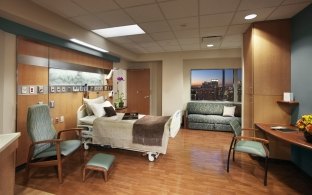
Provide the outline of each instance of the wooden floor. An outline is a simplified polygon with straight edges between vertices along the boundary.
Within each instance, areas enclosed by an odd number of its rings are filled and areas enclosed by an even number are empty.
[[[91,147],[86,154],[86,159],[90,159],[95,154],[101,152],[116,155],[116,164],[106,183],[100,173],[91,173],[84,184],[82,181],[81,172],[81,166],[78,155],[65,163],[64,168],[64,184],[59,184],[56,175],[55,168],[35,169],[31,170],[31,177],[26,187],[54,194],[65,195],[74,195],[84,194],[88,195],[107,194],[180,194],[254,194],[312,194],[312,178],[308,176],[291,163],[283,161],[271,161],[269,165],[268,183],[267,187],[263,186],[263,163],[245,154],[237,154],[235,162],[230,164],[230,173],[226,173],[226,162],[229,145],[232,137],[231,133],[206,131],[190,130],[182,129],[175,139],[170,139],[166,156],[161,154],[155,162],[150,162],[138,152],[129,151],[117,149],[105,149],[97,147]],[[20,185],[24,185],[22,182],[24,169],[16,174],[16,184]]]

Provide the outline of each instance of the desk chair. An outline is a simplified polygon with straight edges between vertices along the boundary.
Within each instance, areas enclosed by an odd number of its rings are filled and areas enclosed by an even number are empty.
[[[69,129],[56,132],[51,122],[51,118],[49,113],[49,109],[47,105],[39,105],[34,105],[28,108],[27,123],[27,130],[30,137],[33,143],[30,145],[29,150],[27,163],[26,167],[25,180],[27,183],[29,175],[29,171],[31,167],[40,167],[55,166],[57,167],[59,183],[63,183],[62,174],[62,163],[66,157],[71,155],[76,151],[80,151],[80,157],[83,162],[83,150],[81,142],[81,129]],[[61,134],[69,131],[76,131],[79,138],[74,140],[61,140]]]
[[[267,175],[268,165],[269,151],[268,147],[269,141],[264,139],[253,137],[242,136],[242,130],[250,130],[254,131],[256,129],[242,129],[238,121],[234,120],[230,123],[230,124],[232,128],[234,135],[232,139],[228,155],[227,166],[227,172],[229,172],[229,164],[231,152],[233,149],[233,161],[235,161],[235,151],[242,152],[258,156],[265,158],[265,167],[264,184],[266,187],[267,183]]]

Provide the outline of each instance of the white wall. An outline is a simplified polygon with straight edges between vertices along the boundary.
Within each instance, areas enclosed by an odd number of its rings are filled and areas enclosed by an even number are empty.
[[[5,32],[0,30],[0,133],[10,133],[15,132],[16,118],[16,36]]]

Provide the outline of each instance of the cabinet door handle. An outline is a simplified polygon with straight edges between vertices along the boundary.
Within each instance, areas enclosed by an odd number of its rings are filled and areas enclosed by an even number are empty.
[[[150,97],[148,96],[144,96],[145,99]]]

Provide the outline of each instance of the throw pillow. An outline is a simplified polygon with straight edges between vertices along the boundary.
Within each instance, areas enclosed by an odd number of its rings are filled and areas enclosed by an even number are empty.
[[[105,106],[104,104],[106,103],[89,103],[89,105],[91,109],[93,114],[97,117],[101,117],[105,115],[105,112],[103,108]]]
[[[109,117],[117,115],[116,114],[116,113],[115,109],[111,106],[107,107],[104,107],[105,113],[106,113],[105,116]]]
[[[90,106],[91,103],[103,103],[105,101],[103,96],[100,96],[100,97],[93,99],[91,99],[83,98],[83,101],[86,106],[86,111],[88,115],[89,116],[93,115],[93,112]]]
[[[234,117],[235,110],[236,106],[224,106],[223,112],[223,116],[228,117]]]

